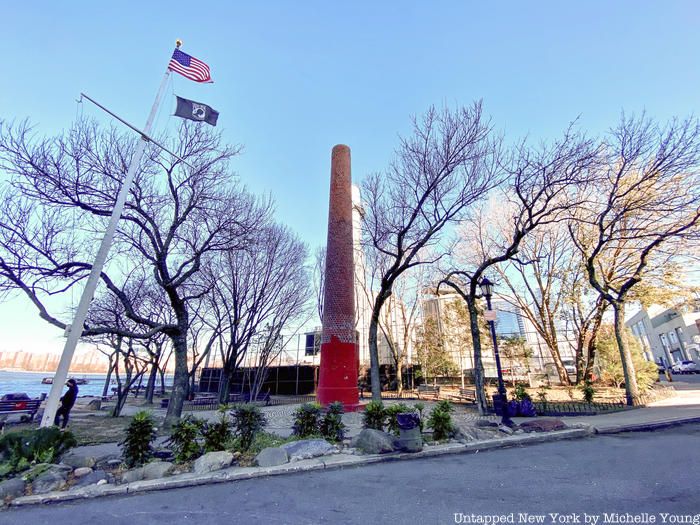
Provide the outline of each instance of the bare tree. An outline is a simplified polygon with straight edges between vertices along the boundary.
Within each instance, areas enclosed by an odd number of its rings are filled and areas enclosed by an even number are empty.
[[[579,220],[571,225],[572,237],[583,256],[590,285],[613,307],[615,334],[623,365],[627,403],[632,405],[638,402],[639,391],[631,355],[624,334],[625,306],[634,290],[642,286],[691,240],[696,240],[700,221],[700,125],[695,118],[675,119],[662,127],[645,116],[629,118],[623,115],[619,124],[604,141],[605,149],[598,182],[595,205],[581,210]]]
[[[222,327],[223,345],[221,349],[224,372],[220,394],[220,402],[227,402],[230,386],[254,336],[267,325],[274,332],[305,316],[309,305],[310,277],[306,265],[307,247],[285,227],[273,224],[260,228],[260,234],[251,242],[249,249],[220,255],[208,271],[213,293],[210,300],[220,306],[219,312],[224,316]]]
[[[579,261],[579,265],[573,267],[565,277],[563,284],[565,292],[562,310],[562,317],[569,331],[574,333],[576,341],[576,360],[577,382],[586,381],[591,379],[596,356],[598,336],[608,304],[601,295],[591,288],[588,282],[583,261]]]
[[[151,147],[138,172],[121,218],[110,260],[101,275],[102,285],[122,303],[126,316],[138,326],[137,332],[113,326],[83,327],[83,337],[110,333],[129,338],[146,338],[161,332],[170,337],[175,357],[175,379],[167,416],[169,423],[179,417],[188,387],[187,336],[190,321],[189,302],[205,293],[192,282],[207,257],[218,252],[228,252],[245,247],[254,229],[270,214],[270,203],[260,201],[239,187],[227,167],[240,148],[221,145],[219,135],[198,124],[183,123],[172,149],[189,164],[176,160],[163,160],[159,148]],[[50,139],[36,139],[27,124],[13,125],[0,124],[0,167],[12,176],[11,186],[5,190],[3,206],[0,212],[0,272],[6,287],[19,290],[35,305],[43,319],[63,330],[67,324],[49,312],[45,301],[47,296],[63,293],[84,279],[90,271],[94,242],[104,229],[104,222],[110,214],[136,141],[112,131],[101,131],[96,124],[80,121],[68,134]],[[137,309],[125,291],[136,269],[152,280],[172,315],[172,321],[165,323]]]
[[[570,385],[569,375],[562,362],[559,345],[559,323],[568,297],[566,283],[568,279],[580,264],[580,258],[572,243],[565,224],[558,223],[533,232],[522,240],[518,257],[494,266],[501,282],[505,283],[511,294],[502,298],[517,307],[531,323],[548,348],[556,367],[560,381],[565,385]]]
[[[530,147],[524,142],[517,146],[500,166],[508,175],[508,182],[501,187],[497,197],[492,202],[498,202],[498,212],[493,205],[487,214],[483,209],[473,215],[463,231],[460,260],[455,261],[456,269],[447,272],[441,283],[451,287],[467,302],[474,354],[475,384],[479,411],[483,414],[487,411],[484,389],[483,369],[477,301],[480,297],[479,286],[486,272],[491,271],[494,266],[516,258],[520,250],[522,241],[536,229],[568,220],[575,209],[587,200],[586,187],[590,181],[590,171],[598,155],[594,142],[569,127],[563,138],[549,145],[543,144],[537,148]],[[505,222],[508,226],[492,227],[493,222]]]
[[[418,256],[437,247],[441,240],[443,230],[457,221],[468,208],[498,183],[488,162],[492,160],[494,146],[490,138],[490,124],[483,118],[481,102],[470,107],[455,110],[431,108],[421,119],[414,119],[412,136],[402,139],[394,160],[385,174],[375,174],[368,177],[363,185],[364,211],[363,224],[363,242],[367,250],[378,251],[387,261],[374,297],[369,330],[372,398],[379,401],[381,393],[377,336],[382,308],[391,295],[396,280],[407,270],[417,265],[435,262]]]

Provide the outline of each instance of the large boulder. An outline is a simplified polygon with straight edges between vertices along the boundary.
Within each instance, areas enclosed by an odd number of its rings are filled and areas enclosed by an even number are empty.
[[[222,469],[231,465],[234,456],[229,452],[223,451],[218,451],[216,452],[210,452],[203,455],[195,461],[193,469],[194,473],[198,474],[202,474]]]
[[[24,495],[25,490],[26,486],[26,482],[20,478],[11,478],[0,483],[0,501],[8,497],[18,497]]]
[[[524,422],[520,424],[518,427],[526,432],[547,432],[567,429],[566,425],[559,419],[551,418],[546,419],[542,418]]]
[[[157,461],[146,464],[143,468],[143,479],[147,480],[154,479],[162,478],[171,471],[173,467],[173,463],[169,462],[161,461]]]
[[[258,454],[255,459],[257,465],[261,467],[270,467],[285,464],[290,460],[287,451],[281,447],[267,447]]]
[[[103,480],[107,481],[107,473],[103,470],[96,470],[79,479],[74,485],[74,487],[82,487],[95,484]]]
[[[69,465],[74,468],[87,467],[100,469],[104,469],[108,461],[122,457],[120,447],[115,443],[104,444],[76,447],[65,454],[62,459],[62,463]]]
[[[75,478],[81,478],[93,472],[93,469],[89,467],[79,467],[79,468],[74,469],[73,474]]]
[[[465,441],[478,441],[494,439],[498,436],[498,429],[493,427],[475,427],[465,426],[460,428],[462,436]]]
[[[397,449],[396,438],[390,434],[374,429],[363,429],[358,436],[352,439],[351,443],[351,447],[355,448],[366,454],[377,454],[393,452]]]
[[[71,450],[62,457],[61,462],[74,468],[93,468],[96,463],[96,458],[91,454],[82,452],[79,450]]]
[[[140,481],[144,479],[144,467],[138,467],[133,469],[123,472],[121,479],[122,483],[130,483],[136,481]]]
[[[50,465],[47,470],[37,476],[32,483],[32,490],[33,494],[42,494],[60,489],[66,482],[66,480],[70,471],[58,465]]]
[[[296,461],[331,454],[337,451],[336,447],[322,439],[312,439],[308,440],[302,440],[284,444],[282,447],[287,453],[289,457],[289,461]]]

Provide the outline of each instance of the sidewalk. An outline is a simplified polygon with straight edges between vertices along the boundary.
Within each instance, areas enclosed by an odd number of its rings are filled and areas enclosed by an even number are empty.
[[[561,418],[568,426],[581,424],[588,425],[597,433],[604,434],[631,431],[637,431],[652,430],[682,423],[700,422],[700,383],[687,382],[677,378],[672,385],[677,391],[676,396],[655,402],[646,407],[622,411],[604,415],[590,416],[565,417]]]

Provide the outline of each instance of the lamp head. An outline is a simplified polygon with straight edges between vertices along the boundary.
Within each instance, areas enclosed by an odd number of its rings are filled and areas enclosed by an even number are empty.
[[[481,280],[479,285],[483,296],[486,297],[491,297],[494,287],[494,283],[490,281],[487,277],[483,277]]]

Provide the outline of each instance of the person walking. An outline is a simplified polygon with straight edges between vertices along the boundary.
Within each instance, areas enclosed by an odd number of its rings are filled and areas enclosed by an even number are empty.
[[[60,428],[65,428],[68,422],[70,412],[75,403],[79,390],[75,379],[71,378],[66,383],[68,390],[60,399],[61,405],[56,412],[54,420],[54,425],[58,426],[60,417],[64,417]]]

